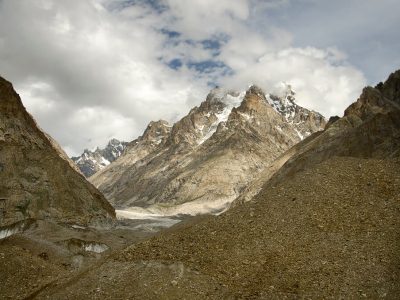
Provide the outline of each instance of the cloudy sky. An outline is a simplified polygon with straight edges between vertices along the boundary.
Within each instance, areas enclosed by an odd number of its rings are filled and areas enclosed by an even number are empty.
[[[162,118],[173,122],[187,113],[189,109],[203,100],[211,87],[219,85],[240,90],[252,83],[258,84],[266,91],[273,91],[281,81],[289,82],[297,93],[297,101],[302,105],[319,111],[326,116],[341,114],[345,107],[356,99],[365,84],[373,85],[385,79],[389,73],[400,67],[400,1],[394,0],[189,0],[0,0],[0,75],[13,82],[24,103],[43,129],[52,135],[70,155],[76,155],[84,149],[104,145],[110,138],[115,137],[129,141],[141,134],[149,121]]]

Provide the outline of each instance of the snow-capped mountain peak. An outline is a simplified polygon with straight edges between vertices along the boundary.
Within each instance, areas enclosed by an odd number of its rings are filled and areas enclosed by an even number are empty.
[[[316,112],[302,107],[296,104],[295,99],[296,94],[291,85],[287,83],[283,82],[271,93],[266,95],[266,101],[279,113],[283,116],[286,121],[294,127],[300,139],[303,139],[310,135],[312,131],[307,129],[311,124],[314,126],[321,127],[325,122],[324,117],[320,114]]]
[[[72,157],[72,159],[77,165],[83,174],[87,177],[89,177],[98,171],[102,169],[107,166],[121,156],[127,144],[126,142],[122,142],[116,139],[113,139],[108,142],[108,144],[102,149],[98,147],[93,151],[85,149],[81,156],[76,157]]]
[[[211,124],[206,124],[209,126],[205,126],[205,124],[197,125],[198,129],[204,134],[198,138],[198,143],[200,145],[202,144],[207,140],[215,133],[220,123],[227,121],[230,114],[233,108],[239,107],[242,102],[246,92],[227,91],[222,88],[217,87],[211,91],[207,97],[207,101],[218,106],[216,111],[209,111],[205,114],[209,119],[213,114],[214,120]]]
[[[278,112],[284,116],[286,120],[290,122],[289,120],[294,117],[295,112],[297,105],[295,102],[295,93],[292,88],[290,84],[284,83],[282,82],[279,87],[272,93],[266,95],[267,102]]]

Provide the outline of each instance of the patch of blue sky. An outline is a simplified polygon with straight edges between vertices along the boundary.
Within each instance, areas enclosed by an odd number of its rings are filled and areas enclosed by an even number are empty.
[[[209,60],[204,60],[206,61],[196,62],[191,62],[187,63],[188,68],[193,69],[194,69],[198,72],[203,73],[208,73],[212,72],[216,69],[222,69],[227,67],[223,62],[219,61]]]
[[[222,44],[219,40],[215,39],[208,39],[201,41],[201,45],[202,44],[204,49],[212,49],[212,50],[216,49],[220,49]]]
[[[212,56],[217,56],[220,54],[220,50],[222,46],[223,42],[219,40],[215,39],[207,39],[200,42],[202,45],[203,49],[207,50],[211,52]]]
[[[172,59],[167,65],[172,69],[177,70],[181,68],[183,64],[181,60],[177,58],[176,59]]]
[[[195,76],[200,79],[206,81],[208,86],[211,87],[218,85],[221,79],[228,76],[233,76],[234,72],[231,68],[220,61],[206,60],[208,61],[196,62],[192,62],[187,64],[188,68],[194,70],[196,74]]]
[[[168,7],[163,1],[159,0],[117,0],[119,1],[114,1],[110,3],[109,4],[106,8],[110,11],[120,11],[128,7],[136,5],[145,6],[149,7],[149,8],[158,13],[162,13],[168,9]]]
[[[164,28],[160,30],[160,32],[168,37],[168,38],[173,39],[177,38],[181,36],[181,33],[177,32],[178,31],[169,30],[165,28]]]

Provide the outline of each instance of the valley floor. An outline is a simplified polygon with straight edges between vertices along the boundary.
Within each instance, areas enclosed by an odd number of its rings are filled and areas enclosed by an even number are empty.
[[[171,221],[166,223],[161,220],[145,219],[134,220],[124,219],[118,221],[113,227],[106,229],[87,228],[75,225],[59,224],[42,221],[38,221],[30,224],[27,230],[0,240],[0,299],[29,299],[34,297],[45,288],[53,287],[58,288],[60,284],[101,265],[103,261],[113,253],[135,243],[142,241],[152,236],[161,229],[171,225]]]
[[[335,157],[299,173],[274,186],[266,186],[253,201],[235,207],[220,216],[206,216],[195,218],[158,233],[136,236],[121,232],[108,234],[108,244],[115,243],[114,251],[98,260],[93,260],[84,271],[73,271],[71,266],[64,266],[62,258],[56,258],[47,246],[34,240],[26,244],[27,237],[12,237],[0,242],[1,298],[74,299],[294,299],[336,299],[341,298],[400,299],[400,161],[367,159],[344,157]],[[49,260],[39,252],[47,249]],[[120,234],[126,237],[119,242],[117,238]],[[100,242],[107,238],[100,234]]]

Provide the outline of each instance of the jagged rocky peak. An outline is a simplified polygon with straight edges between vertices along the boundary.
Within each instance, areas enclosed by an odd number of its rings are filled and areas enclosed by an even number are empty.
[[[383,83],[379,83],[375,88],[369,87],[364,88],[362,93],[358,100],[347,108],[344,115],[347,116],[351,115],[359,117],[363,121],[373,116],[378,113],[386,113],[395,109],[399,109],[400,105],[400,69],[390,75],[388,79]]]
[[[240,97],[241,93],[237,91],[225,89],[217,86],[218,87],[216,87],[210,91],[206,98],[206,101],[201,104],[203,104],[207,103],[222,106],[222,107],[229,106],[238,106],[243,98],[244,97]]]
[[[179,148],[187,148],[185,146],[196,147],[202,144],[206,141],[216,132],[218,125],[222,122],[226,122],[233,108],[240,105],[244,97],[244,93],[237,92],[217,87],[210,91],[206,98],[206,100],[201,103],[199,107],[195,107],[190,111],[188,115],[184,117],[173,126],[170,138],[169,137],[168,145],[174,145]]]
[[[174,125],[168,143],[177,145],[188,144],[194,146],[201,145],[211,137],[217,130],[220,125],[222,129],[234,110],[233,118],[243,118],[247,120],[253,119],[252,115],[257,111],[263,110],[266,104],[282,115],[286,122],[292,125],[295,129],[299,138],[302,139],[314,132],[323,129],[326,123],[324,117],[320,114],[297,105],[295,102],[295,94],[290,85],[283,83],[280,89],[276,95],[271,94],[267,94],[258,86],[252,85],[245,91],[240,92],[217,87],[211,90],[200,106],[192,109],[189,114]]]
[[[385,82],[386,83],[381,83],[376,86],[377,89],[381,91],[384,97],[400,104],[400,70],[395,71],[397,72],[393,72]]]
[[[320,130],[325,127],[326,123],[324,116],[319,113],[305,108],[300,106],[296,102],[296,94],[291,85],[286,83],[282,82],[279,87],[275,92],[266,95],[266,99],[269,104],[279,113],[284,117],[286,121],[294,126],[300,138],[303,139],[308,136],[313,132]]]
[[[159,120],[157,121],[151,121],[148,125],[143,134],[139,139],[144,142],[149,142],[157,145],[160,144],[165,141],[166,138],[170,132],[172,127],[167,121],[163,120]]]
[[[247,91],[246,90],[246,95],[254,95],[258,96],[264,100],[266,100],[266,97],[264,92],[261,88],[256,85],[251,85]]]
[[[255,85],[251,85],[248,89],[244,94],[244,96],[242,102],[238,108],[239,110],[251,112],[252,111],[257,111],[261,109],[267,103],[265,94],[263,90],[259,87]]]
[[[0,226],[7,225],[27,219],[49,219],[62,222],[81,224],[95,224],[106,220],[107,222],[115,217],[115,212],[113,208],[106,200],[102,194],[89,183],[73,168],[74,164],[65,154],[57,143],[41,130],[23,105],[19,96],[14,90],[11,83],[0,77],[0,197],[2,204],[0,211]]]
[[[295,100],[295,92],[292,88],[290,84],[282,82],[278,88],[275,92],[268,95],[268,102],[280,113],[285,116],[286,119],[289,119],[295,112],[294,108],[296,107]]]
[[[256,85],[251,85],[245,94],[244,100],[238,109],[238,112],[242,112],[242,116],[249,119],[255,110],[256,111],[262,109],[263,105],[266,104],[271,107],[282,116],[287,123],[293,126],[299,138],[303,139],[312,133],[324,129],[326,122],[324,116],[314,111],[309,110],[296,104],[295,99],[296,94],[288,83],[281,83],[280,87],[273,93],[266,94],[263,89]],[[243,113],[247,113],[244,116]]]
[[[295,104],[295,98],[296,92],[292,89],[291,85],[283,82],[281,82],[278,87],[272,92],[267,95],[268,97],[267,101],[274,107],[274,109],[281,113],[284,113],[287,109],[288,106],[294,106]]]
[[[101,170],[107,166],[121,156],[125,149],[128,143],[127,142],[119,141],[118,139],[112,138],[103,149],[98,147],[93,151],[85,149],[82,155],[76,157],[72,157],[72,159],[78,167],[85,177],[89,177]]]
[[[226,121],[230,113],[234,107],[238,107],[241,103],[244,97],[244,93],[232,90],[228,90],[220,87],[216,87],[211,90],[207,96],[205,101],[202,102],[199,108],[194,108],[195,115],[201,120],[203,118],[211,118],[213,122],[218,122]]]
[[[103,152],[104,152],[104,157],[111,162],[118,158],[120,156],[121,156],[127,144],[127,142],[121,141],[117,139],[113,138],[108,143]]]

